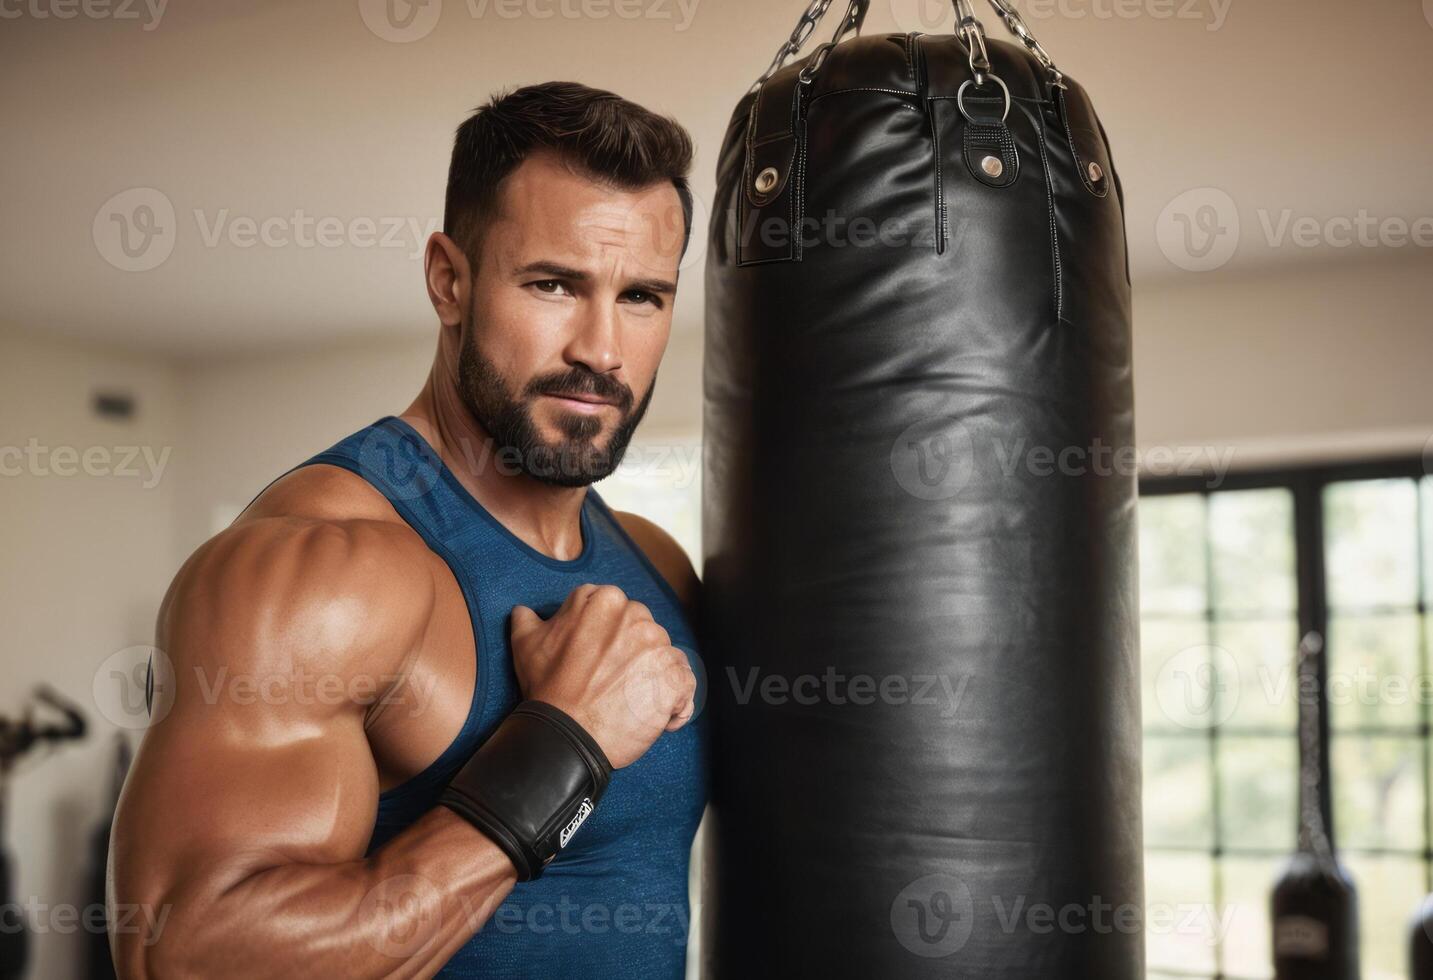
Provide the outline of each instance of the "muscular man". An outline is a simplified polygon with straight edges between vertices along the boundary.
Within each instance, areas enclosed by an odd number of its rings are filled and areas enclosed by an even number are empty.
[[[648,404],[671,325],[679,263],[691,229],[690,137],[676,124],[615,96],[570,82],[521,88],[484,106],[457,131],[447,190],[445,229],[426,245],[425,282],[441,327],[428,383],[402,415],[378,421],[273,482],[230,527],[200,548],[181,568],[158,615],[158,644],[172,669],[157,670],[151,724],[124,790],[112,839],[111,900],[164,912],[160,937],[118,932],[112,941],[121,977],[681,977],[686,952],[688,853],[705,801],[691,616],[698,581],[676,542],[646,520],[612,512],[588,485],[613,471]]]

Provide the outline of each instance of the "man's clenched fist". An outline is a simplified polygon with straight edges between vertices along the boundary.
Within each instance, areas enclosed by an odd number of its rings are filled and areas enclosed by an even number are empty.
[[[670,643],[670,637],[644,604],[630,599],[615,585],[582,584],[572,591],[554,615],[544,621],[530,607],[514,606],[511,617],[511,640],[516,676],[524,698],[548,702],[573,718],[599,743],[614,768],[621,768],[638,759],[663,732],[678,730],[693,716],[696,681],[685,654]]]

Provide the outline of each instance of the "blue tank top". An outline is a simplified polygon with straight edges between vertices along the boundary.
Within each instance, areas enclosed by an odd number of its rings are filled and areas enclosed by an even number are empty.
[[[706,801],[704,716],[700,713],[679,731],[664,733],[638,761],[615,772],[603,799],[569,844],[536,881],[521,883],[439,974],[451,978],[552,978],[567,977],[682,978],[689,930],[688,874],[690,847]],[[432,808],[447,781],[520,700],[508,639],[509,613],[519,603],[549,617],[581,583],[614,584],[647,606],[703,680],[693,629],[671,587],[622,528],[595,490],[588,488],[581,510],[582,553],[571,561],[544,555],[515,536],[466,491],[417,431],[399,418],[386,417],[302,464],[326,463],[352,471],[374,486],[452,571],[466,601],[476,642],[477,675],[468,716],[457,737],[426,770],[380,795],[369,854]]]

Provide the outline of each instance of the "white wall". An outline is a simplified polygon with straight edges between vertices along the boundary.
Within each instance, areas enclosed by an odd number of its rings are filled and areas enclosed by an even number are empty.
[[[1359,259],[1250,276],[1189,275],[1168,283],[1136,289],[1136,424],[1140,446],[1211,446],[1234,451],[1236,467],[1421,452],[1433,432],[1433,256],[1414,254],[1396,259]]]
[[[352,432],[385,415],[401,413],[423,385],[432,362],[433,341],[401,339],[348,343],[318,350],[219,361],[182,363],[177,367],[185,394],[185,427],[191,449],[182,475],[184,490],[179,516],[178,543],[185,556],[229,521],[274,478]]]
[[[91,722],[90,738],[21,764],[11,785],[8,845],[18,864],[15,898],[84,907],[90,900],[82,880],[89,836],[108,803],[113,731],[131,717],[120,697],[136,693],[110,669],[133,665],[124,648],[152,642],[154,615],[174,569],[177,475],[185,452],[180,440],[180,393],[175,371],[163,363],[90,344],[78,345],[0,334],[0,508],[4,528],[0,567],[0,621],[4,627],[0,656],[0,712],[10,717],[33,686],[43,681],[81,705]],[[51,933],[34,936],[31,977],[76,976],[80,945],[72,937]],[[96,389],[128,391],[138,399],[139,411],[133,422],[121,423],[94,418],[89,400]],[[161,466],[130,458],[131,446],[146,449]],[[36,925],[56,929],[64,923],[53,914],[40,914]]]

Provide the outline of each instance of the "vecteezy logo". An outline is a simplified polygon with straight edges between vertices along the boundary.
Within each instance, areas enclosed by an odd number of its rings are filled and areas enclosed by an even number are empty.
[[[176,694],[176,677],[173,663],[163,650],[149,645],[136,645],[119,650],[107,657],[96,670],[92,679],[92,693],[97,710],[105,719],[120,728],[128,730],[141,730],[161,723],[173,707]]]
[[[1159,245],[1166,258],[1177,267],[1192,272],[1212,271],[1226,265],[1236,253],[1241,233],[1238,209],[1232,198],[1222,190],[1206,187],[1188,191],[1171,201],[1161,213],[1157,222],[1156,234]]]
[[[437,939],[442,921],[443,897],[435,884],[427,879],[416,875],[401,875],[381,881],[365,894],[358,907],[359,920],[369,927],[358,930],[380,954],[397,959],[409,959],[417,955]]]
[[[380,426],[372,429],[365,437],[359,447],[359,466],[365,476],[378,482],[391,497],[405,501],[418,500],[434,489],[441,477],[442,461],[428,444],[406,433],[395,434],[386,427]]]
[[[1240,696],[1239,665],[1233,655],[1222,647],[1198,645],[1186,648],[1166,660],[1155,678],[1156,699],[1166,719],[1181,727],[1199,730],[1226,723],[1237,708]]]
[[[382,40],[397,43],[406,43],[419,40],[430,34],[439,21],[443,0],[359,0],[360,15],[371,32]]]
[[[890,465],[896,481],[908,493],[922,500],[945,500],[955,496],[969,483],[973,469],[974,445],[968,430],[957,419],[940,417],[917,422],[902,431],[893,445],[890,456]]]
[[[566,827],[561,831],[559,839],[559,849],[565,848],[572,837],[593,811],[593,805],[590,798],[584,798],[576,813]]]
[[[946,874],[931,874],[912,882],[897,895],[891,907],[890,918],[893,931],[899,942],[909,951],[924,958],[938,958],[951,955],[965,946],[973,930],[974,907],[968,885],[953,876]]]
[[[688,722],[694,721],[703,710],[708,689],[708,680],[703,659],[692,650],[681,648],[686,655],[686,662],[630,672],[623,686],[629,709],[639,717],[648,715],[659,705],[671,703],[671,696],[691,678],[695,678],[695,690],[692,697],[693,710]]]
[[[710,224],[710,208],[702,195],[693,193],[691,231],[685,254],[680,259],[679,270],[685,270],[692,266],[704,256],[707,243],[706,231]]]
[[[1281,958],[1324,960],[1329,956],[1329,934],[1327,925],[1311,917],[1290,915],[1276,920],[1274,930],[1274,954]]]
[[[126,190],[111,197],[97,211],[92,228],[92,236],[101,257],[115,268],[128,272],[142,272],[151,270],[162,264],[171,254],[177,238],[177,223],[173,203],[160,190],[145,187]]]

